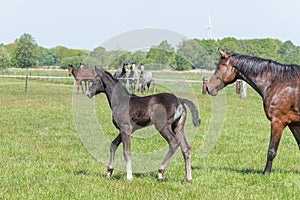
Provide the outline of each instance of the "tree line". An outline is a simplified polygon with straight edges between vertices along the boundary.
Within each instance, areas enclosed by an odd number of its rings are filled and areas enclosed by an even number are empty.
[[[68,64],[72,64],[78,66],[83,63],[90,67],[99,66],[97,67],[118,68],[124,63],[143,63],[147,69],[157,70],[161,69],[170,68],[176,70],[205,69],[215,69],[215,63],[219,60],[218,48],[227,51],[256,56],[275,60],[279,62],[288,64],[292,63],[296,64],[300,64],[300,47],[295,45],[290,41],[283,42],[279,40],[270,38],[262,39],[246,39],[226,38],[218,40],[194,39],[184,40],[175,47],[169,44],[167,40],[162,41],[158,46],[152,46],[148,51],[140,50],[136,51],[118,50],[108,50],[100,46],[91,51],[78,49],[70,49],[66,47],[60,46],[53,48],[45,48],[38,45],[32,35],[25,33],[19,38],[9,45],[0,44],[0,68],[16,67],[23,68],[30,68],[40,66],[59,66],[63,69],[67,68]]]

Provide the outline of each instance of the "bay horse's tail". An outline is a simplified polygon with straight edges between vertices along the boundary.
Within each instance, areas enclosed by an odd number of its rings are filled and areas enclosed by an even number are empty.
[[[191,113],[192,113],[193,123],[195,126],[199,126],[200,125],[200,121],[199,114],[198,110],[195,104],[191,101],[187,99],[179,98],[179,99],[182,104],[186,104],[190,109]]]

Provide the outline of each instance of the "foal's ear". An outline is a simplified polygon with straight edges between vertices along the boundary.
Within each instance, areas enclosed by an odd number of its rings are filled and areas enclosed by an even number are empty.
[[[223,50],[218,49],[219,53],[220,53],[221,57],[226,59],[230,56],[229,55],[226,51],[221,51]]]
[[[100,74],[101,72],[101,70],[96,67],[95,66],[95,70],[97,74]]]

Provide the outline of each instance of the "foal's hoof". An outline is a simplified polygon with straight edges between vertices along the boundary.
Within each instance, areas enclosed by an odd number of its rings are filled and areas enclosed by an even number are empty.
[[[186,179],[187,183],[192,183],[192,179],[188,180],[187,181]]]
[[[109,169],[108,167],[107,174],[106,178],[109,179],[111,178],[113,171],[113,169]]]
[[[159,182],[163,182],[164,180],[164,178],[162,177],[160,178],[159,176],[158,180]]]
[[[263,172],[263,175],[266,176],[270,176],[270,172]]]
[[[109,173],[108,172],[106,178],[109,179],[111,178],[111,174]]]
[[[158,179],[160,182],[164,181],[164,176],[163,178],[164,170],[165,169],[159,169],[158,172]]]
[[[158,181],[162,182],[163,181],[164,181],[163,173],[158,173]]]

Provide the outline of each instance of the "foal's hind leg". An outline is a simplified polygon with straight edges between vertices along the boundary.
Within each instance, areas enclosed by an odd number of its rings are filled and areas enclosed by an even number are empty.
[[[110,158],[109,165],[107,169],[107,177],[108,179],[111,178],[113,172],[114,166],[114,162],[115,152],[119,145],[122,141],[122,138],[120,133],[112,142],[110,148]]]
[[[160,130],[161,135],[166,139],[169,145],[169,150],[160,167],[158,171],[158,180],[160,180],[160,181],[164,179],[163,174],[171,158],[177,149],[179,145],[179,142],[175,137],[171,129],[171,128],[164,127],[164,128]]]
[[[300,126],[295,126],[289,125],[289,127],[295,138],[299,149],[300,149]]]
[[[175,136],[179,142],[181,148],[182,154],[184,158],[185,162],[186,174],[186,181],[188,182],[192,182],[191,165],[191,147],[188,143],[185,136],[183,128],[184,128],[185,116],[183,115],[177,125],[174,131],[176,135]]]

